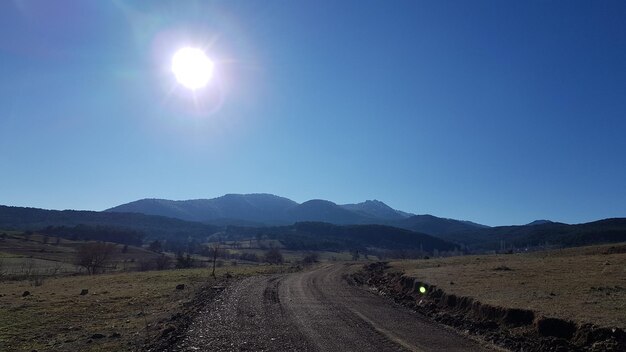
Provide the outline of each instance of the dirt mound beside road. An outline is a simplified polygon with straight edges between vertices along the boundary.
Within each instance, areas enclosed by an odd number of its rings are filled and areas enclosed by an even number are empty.
[[[375,288],[379,294],[390,297],[396,301],[432,318],[436,321],[453,327],[471,335],[480,336],[486,340],[511,350],[538,351],[626,351],[626,335],[622,329],[602,327],[591,324],[580,324],[559,318],[541,316],[531,310],[502,307],[482,303],[472,297],[449,294],[437,287],[391,270],[387,263],[373,263],[366,266],[352,277],[352,282],[359,284],[366,284]]]

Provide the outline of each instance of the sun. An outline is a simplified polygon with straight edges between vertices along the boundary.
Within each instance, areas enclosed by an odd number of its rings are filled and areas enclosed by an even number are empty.
[[[172,64],[171,68],[178,82],[183,86],[189,89],[194,90],[199,89],[207,85],[213,75],[214,63],[200,48],[186,47],[177,51],[172,58]]]

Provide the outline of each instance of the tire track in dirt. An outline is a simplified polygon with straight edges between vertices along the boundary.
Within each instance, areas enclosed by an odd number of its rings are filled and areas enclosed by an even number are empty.
[[[252,277],[235,282],[223,291],[213,302],[203,309],[192,324],[186,336],[173,351],[306,351],[332,352],[353,351],[488,351],[493,349],[481,345],[435,323],[424,317],[360,288],[348,285],[342,277],[350,268],[343,264],[327,264],[309,271],[288,274]]]
[[[315,349],[309,345],[307,340],[284,314],[277,291],[282,275],[252,277],[244,279],[229,286],[209,305],[202,310],[190,327],[185,337],[172,351],[311,351]]]

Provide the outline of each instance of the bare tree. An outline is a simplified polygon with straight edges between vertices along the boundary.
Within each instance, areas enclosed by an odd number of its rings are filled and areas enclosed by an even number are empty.
[[[171,259],[170,257],[164,254],[159,255],[156,259],[155,257],[156,269],[159,270],[163,270],[168,269],[170,265]]]
[[[26,279],[30,279],[35,273],[36,269],[36,265],[34,260],[32,258],[28,258],[28,259],[21,263],[20,269],[21,273]]]
[[[211,274],[214,279],[216,278],[215,272],[217,256],[218,256],[219,246],[219,242],[217,242],[211,247],[213,257],[212,274]]]
[[[152,264],[152,262],[147,260],[139,260],[137,263],[137,269],[140,271],[148,271],[153,269],[154,267]]]
[[[151,242],[149,246],[149,250],[159,253],[163,250],[161,242],[158,240],[154,240],[156,241]]]
[[[4,262],[2,258],[0,258],[0,281],[3,281],[4,277],[7,276],[8,272],[5,267]]]
[[[355,249],[356,250],[353,250],[351,254],[352,254],[352,260],[356,261],[359,260],[360,256],[360,255],[359,251]]]
[[[63,262],[59,261],[55,261],[53,265],[50,270],[50,274],[53,276],[54,276],[61,272],[61,271],[63,267]]]
[[[75,257],[75,264],[85,268],[90,275],[96,274],[103,271],[106,266],[111,262],[111,258],[115,249],[115,244],[100,242],[90,242],[92,243],[87,243],[79,247]]]

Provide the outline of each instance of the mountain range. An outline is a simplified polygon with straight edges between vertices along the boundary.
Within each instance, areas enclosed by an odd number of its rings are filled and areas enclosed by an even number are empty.
[[[372,248],[395,250],[454,250],[457,245],[430,235],[390,226],[378,225],[339,225],[321,222],[303,222],[282,226],[249,227],[231,226],[222,227],[204,223],[171,218],[162,216],[137,213],[104,212],[66,210],[61,211],[19,207],[0,206],[0,236],[4,234],[5,230],[35,231],[50,236],[58,236],[72,239],[99,240],[138,245],[143,241],[164,240],[168,243],[178,243],[181,249],[191,243],[202,243],[211,239],[236,240],[262,237],[279,241],[285,248],[297,250],[365,250]]]
[[[105,210],[105,212],[139,213],[162,216],[222,226],[227,225],[250,226],[270,226],[287,225],[304,221],[323,222],[341,225],[366,224],[375,224],[392,226],[432,235],[442,235],[488,227],[473,222],[442,218],[430,215],[417,215],[392,208],[380,200],[368,200],[360,203],[340,205],[327,200],[314,199],[301,203],[271,194],[228,194],[217,198],[174,201],[163,199],[143,199],[124,204]]]
[[[104,211],[51,210],[5,206],[0,205],[0,230],[42,231],[53,234],[72,234],[90,237],[108,232],[119,237],[128,234],[135,239],[142,237],[146,240],[160,239],[179,242],[202,241],[212,237],[237,239],[260,236],[274,238],[290,248],[338,248],[349,249],[373,247],[392,249],[428,248],[446,250],[459,245],[471,251],[476,251],[553,246],[575,246],[599,243],[626,242],[626,218],[605,219],[581,224],[566,224],[544,220],[537,220],[525,225],[491,227],[467,221],[442,218],[431,215],[415,215],[393,209],[382,202],[374,200],[361,203],[340,205],[324,200],[311,200],[300,204],[288,199],[271,195],[256,194],[252,195],[228,195],[214,199],[182,201],[147,199],[126,204]]]
[[[144,199],[107,209],[105,213],[138,213],[178,219],[222,227],[229,226],[256,228],[275,228],[301,222],[314,222],[338,225],[379,225],[409,230],[413,232],[433,236],[449,242],[465,245],[469,248],[480,249],[500,249],[503,245],[516,247],[541,246],[547,243],[569,246],[596,243],[626,241],[626,219],[606,219],[584,224],[569,225],[548,220],[536,220],[525,225],[492,227],[468,221],[444,218],[426,214],[417,215],[392,208],[378,200],[369,200],[354,204],[339,204],[326,200],[316,199],[298,203],[290,199],[269,194],[228,194],[217,198],[176,201],[161,199]]]

